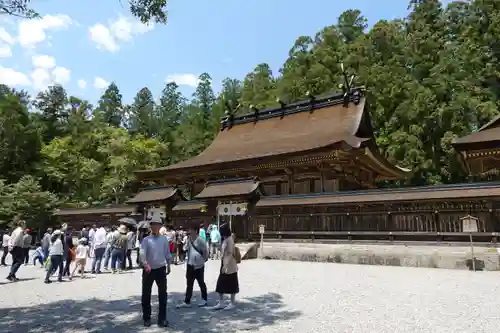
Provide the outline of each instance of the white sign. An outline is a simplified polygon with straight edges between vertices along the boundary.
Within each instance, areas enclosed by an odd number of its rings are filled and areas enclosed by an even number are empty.
[[[151,208],[147,209],[147,216],[152,220],[161,220],[161,219],[166,217],[166,213],[165,209],[161,208]]]
[[[265,232],[265,225],[259,225],[259,232],[260,234],[264,234]]]
[[[478,220],[479,219],[473,216],[469,215],[468,216],[461,218],[462,222],[463,230],[463,232],[472,233],[478,232],[478,226],[477,224]]]
[[[247,211],[247,204],[245,203],[236,203],[232,204],[220,204],[218,208],[219,215],[225,216],[234,215],[232,216],[239,215],[245,215]]]

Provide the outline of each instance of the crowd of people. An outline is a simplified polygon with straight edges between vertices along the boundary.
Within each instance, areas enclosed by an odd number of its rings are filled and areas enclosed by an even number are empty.
[[[133,268],[132,251],[137,251],[136,264],[143,269],[142,280],[142,306],[144,325],[151,326],[151,293],[153,282],[158,286],[159,301],[158,325],[166,327],[168,323],[166,314],[167,294],[167,276],[170,272],[170,264],[186,264],[186,290],[184,300],[176,307],[180,309],[190,307],[195,280],[201,291],[202,299],[198,306],[208,307],[207,288],[204,277],[206,262],[210,259],[221,260],[220,274],[216,286],[216,292],[220,295],[217,303],[210,308],[214,310],[229,310],[235,308],[235,296],[239,292],[238,269],[237,265],[241,260],[241,255],[234,242],[234,237],[228,224],[222,224],[219,229],[216,225],[211,225],[207,228],[199,224],[192,224],[186,231],[181,228],[175,229],[171,226],[163,226],[162,221],[149,221],[147,228],[139,229],[123,224],[116,228],[99,226],[84,227],[80,232],[76,243],[68,225],[64,224],[57,230],[48,227],[32,257],[33,265],[38,262],[46,269],[45,283],[51,283],[51,277],[57,273],[57,281],[62,281],[66,277],[71,280],[77,272],[84,278],[87,261],[91,259],[91,274],[99,274],[104,270],[111,269],[112,273],[119,273],[124,270]],[[6,258],[9,253],[12,257],[12,263],[7,279],[11,281],[17,281],[17,272],[23,264],[28,264],[32,238],[24,220],[18,220],[12,233],[5,233],[2,240],[3,252],[1,264],[6,266]],[[230,294],[230,302],[225,305],[223,296]]]

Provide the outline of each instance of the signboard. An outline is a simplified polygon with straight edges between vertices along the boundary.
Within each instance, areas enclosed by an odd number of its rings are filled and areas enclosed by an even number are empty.
[[[236,203],[232,204],[220,204],[218,208],[219,215],[227,216],[231,215],[235,216],[236,215],[245,215],[247,212],[247,204],[245,203]]]
[[[265,232],[265,225],[259,225],[259,232],[260,234],[264,234]]]
[[[478,218],[475,217],[470,215],[464,216],[466,217],[461,218],[463,230],[462,229],[463,232],[472,233],[478,232],[478,228],[477,221],[478,223]]]

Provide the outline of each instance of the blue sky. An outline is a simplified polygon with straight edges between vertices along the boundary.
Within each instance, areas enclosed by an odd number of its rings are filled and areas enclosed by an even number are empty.
[[[226,77],[241,79],[259,63],[268,62],[276,73],[286,58],[289,50],[298,36],[313,35],[325,26],[335,24],[339,14],[348,9],[360,9],[371,25],[381,19],[391,19],[407,15],[408,0],[357,0],[345,1],[323,0],[257,0],[245,1],[223,0],[170,0],[168,25],[142,26],[128,14],[127,7],[122,6],[118,0],[33,0],[33,7],[42,15],[42,19],[35,21],[12,19],[0,21],[0,82],[8,83],[27,90],[33,94],[54,81],[63,83],[69,94],[96,102],[108,82],[115,81],[121,90],[125,102],[130,102],[137,91],[147,85],[157,97],[168,79],[176,79],[184,95],[191,96],[195,77],[206,71],[212,76],[216,91],[220,86],[220,82]]]

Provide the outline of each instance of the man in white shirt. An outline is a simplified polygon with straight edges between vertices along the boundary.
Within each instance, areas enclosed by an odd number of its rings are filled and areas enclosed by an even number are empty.
[[[106,231],[104,227],[99,227],[95,232],[93,236],[93,240],[92,244],[94,252],[94,257],[92,263],[91,274],[101,274],[101,265],[106,249],[107,242],[106,239]]]
[[[10,235],[8,230],[6,230],[3,236],[2,241],[2,250],[3,252],[1,260],[1,265],[3,266],[7,266],[6,262],[5,261],[7,256],[9,252],[9,247]]]
[[[9,242],[9,249],[13,259],[13,263],[12,263],[10,272],[7,278],[10,281],[18,281],[16,275],[24,260],[23,241],[24,232],[25,226],[25,220],[20,220],[16,222],[17,227],[12,233]]]

